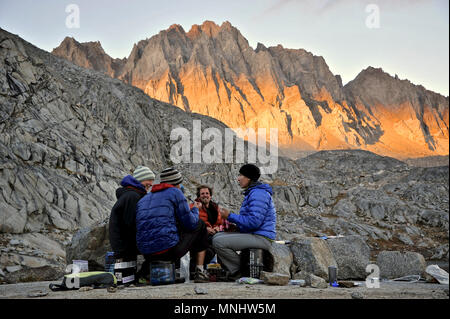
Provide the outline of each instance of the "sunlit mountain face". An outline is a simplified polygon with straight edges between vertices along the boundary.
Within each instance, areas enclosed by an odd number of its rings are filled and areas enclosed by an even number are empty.
[[[254,50],[243,35],[227,21],[220,25],[207,20],[201,25],[195,25],[187,32],[179,25],[174,25],[154,36],[135,44],[127,59],[113,59],[104,52],[99,42],[79,43],[74,38],[67,38],[52,52],[79,65],[101,71],[141,89],[151,97],[173,104],[188,112],[200,113],[216,118],[232,128],[265,128],[268,133],[270,128],[278,128],[278,142],[281,149],[295,157],[305,151],[333,149],[361,149],[401,159],[449,154],[449,102],[448,98],[384,72],[381,68],[367,67],[352,81],[343,86],[340,76],[332,74],[323,58],[302,49],[286,49],[280,45],[268,48],[259,42]]]

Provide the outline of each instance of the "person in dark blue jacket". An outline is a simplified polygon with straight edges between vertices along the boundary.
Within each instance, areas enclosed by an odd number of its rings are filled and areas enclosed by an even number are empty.
[[[245,197],[240,209],[239,214],[234,214],[223,208],[220,211],[222,217],[232,223],[236,224],[239,228],[239,232],[231,233],[224,232],[216,234],[213,238],[213,246],[218,256],[224,265],[228,270],[232,279],[240,277],[240,255],[236,252],[244,249],[253,248],[269,250],[272,242],[276,237],[276,213],[274,204],[272,198],[273,193],[271,187],[258,181],[261,175],[258,167],[252,164],[244,164],[239,171],[238,182],[241,188],[243,188]]]
[[[197,266],[194,277],[194,282],[209,282],[209,278],[203,267],[206,250],[208,246],[207,232],[205,223],[199,217],[199,208],[201,204],[196,203],[190,210],[187,200],[180,189],[180,185],[183,179],[180,173],[173,168],[167,168],[161,172],[160,179],[160,183],[153,186],[151,191],[140,200],[137,205],[136,226],[137,230],[136,237],[137,244],[139,251],[144,255],[146,266],[152,261],[158,260],[175,262],[182,257],[189,251],[196,253]]]

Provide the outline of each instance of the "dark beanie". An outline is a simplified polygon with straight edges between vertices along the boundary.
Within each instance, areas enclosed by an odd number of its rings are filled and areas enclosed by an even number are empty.
[[[183,179],[183,178],[179,171],[172,167],[171,167],[163,170],[160,175],[160,182],[162,183],[166,183],[174,185],[177,185],[181,183]]]
[[[240,168],[239,173],[245,176],[253,181],[257,181],[259,178],[261,174],[260,173],[260,169],[256,166],[252,164],[245,164]]]

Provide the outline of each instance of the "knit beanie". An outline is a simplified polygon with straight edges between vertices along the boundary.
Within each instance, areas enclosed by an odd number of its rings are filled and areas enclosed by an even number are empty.
[[[155,175],[148,167],[142,166],[138,166],[134,171],[132,176],[139,182],[141,182],[147,180],[153,180],[155,179]]]
[[[166,183],[174,185],[177,185],[181,183],[183,179],[181,173],[172,167],[171,167],[163,170],[160,175],[160,182],[162,183]]]
[[[240,168],[239,173],[245,176],[253,181],[257,181],[259,178],[261,174],[260,173],[260,169],[256,166],[252,164],[245,164]]]

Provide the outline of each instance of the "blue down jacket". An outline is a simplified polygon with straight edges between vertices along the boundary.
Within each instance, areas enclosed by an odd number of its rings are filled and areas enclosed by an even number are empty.
[[[272,198],[273,190],[268,184],[256,183],[255,185],[251,185],[244,193],[245,197],[240,209],[239,215],[231,213],[228,218],[228,221],[236,224],[239,228],[241,233],[250,233],[264,236],[275,241],[276,233],[275,229],[276,225],[276,213]]]
[[[162,183],[153,186],[151,191],[140,200],[137,205],[136,224],[137,233],[136,234],[137,247],[142,254],[151,254],[172,248],[178,243],[179,239],[177,224],[184,230],[189,232],[195,229],[199,221],[199,213],[198,209],[194,207],[190,210],[186,199],[181,190],[169,184]]]

